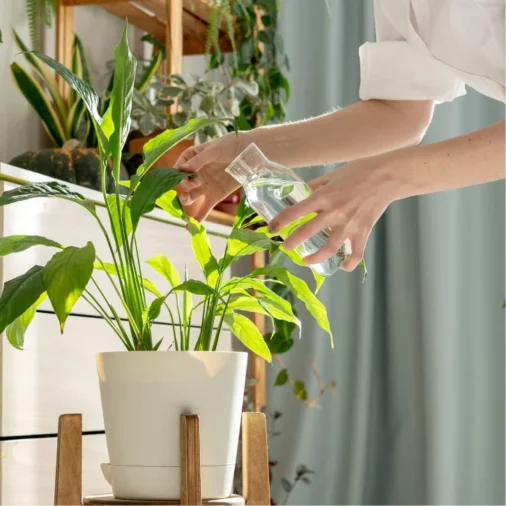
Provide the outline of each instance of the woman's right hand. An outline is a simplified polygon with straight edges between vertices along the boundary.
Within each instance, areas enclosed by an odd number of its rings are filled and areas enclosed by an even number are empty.
[[[199,221],[204,220],[212,209],[220,202],[240,187],[236,180],[225,171],[232,161],[246,148],[249,143],[246,132],[240,132],[238,136],[233,132],[220,138],[189,148],[182,153],[174,166],[182,171],[199,174],[199,178],[185,178],[177,188],[180,200],[187,213]]]

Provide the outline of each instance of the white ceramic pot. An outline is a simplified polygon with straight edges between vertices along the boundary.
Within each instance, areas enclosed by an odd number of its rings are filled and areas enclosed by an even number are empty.
[[[179,442],[181,414],[197,414],[200,420],[201,463],[202,471],[202,497],[208,499],[228,497],[232,492],[233,479],[239,434],[247,365],[247,353],[227,352],[149,352],[116,352],[97,354],[97,363],[107,443],[110,461],[110,470],[113,493],[117,498],[159,500],[179,498]],[[140,473],[127,473],[125,467],[146,468]],[[147,481],[153,485],[146,488]]]

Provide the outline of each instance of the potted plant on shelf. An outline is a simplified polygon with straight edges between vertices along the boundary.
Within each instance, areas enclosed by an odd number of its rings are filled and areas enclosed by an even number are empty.
[[[258,269],[240,278],[224,279],[224,272],[239,258],[278,246],[265,230],[253,231],[247,227],[257,219],[244,203],[240,206],[222,258],[214,256],[204,227],[183,212],[174,189],[186,174],[170,168],[152,168],[159,158],[181,140],[223,120],[211,118],[192,119],[177,129],[164,131],[143,147],[144,162],[127,184],[129,192],[124,196],[119,194],[121,154],[129,130],[136,62],[129,49],[125,30],[115,51],[116,67],[109,105],[102,117],[98,111],[99,97],[90,85],[54,60],[38,52],[30,53],[33,57],[55,69],[81,98],[90,115],[98,139],[102,189],[108,224],[103,222],[93,203],[60,182],[31,184],[5,192],[0,198],[0,207],[35,198],[61,198],[74,202],[94,217],[108,244],[109,258],[98,257],[94,246],[90,241],[83,247],[65,246],[41,236],[13,236],[0,238],[0,253],[4,255],[40,245],[58,249],[45,266],[33,266],[24,274],[5,283],[0,300],[0,328],[14,347],[22,348],[25,332],[42,300],[48,296],[63,332],[67,318],[79,297],[85,299],[123,343],[127,352],[103,353],[96,355],[110,465],[107,469],[116,496],[129,499],[173,499],[179,497],[179,415],[189,410],[201,416],[202,495],[209,498],[228,496],[231,491],[239,431],[247,358],[246,353],[216,352],[224,324],[250,350],[269,361],[271,356],[267,343],[253,323],[241,312],[256,312],[300,325],[289,303],[271,290],[272,283],[285,285],[302,301],[321,327],[331,335],[326,310],[304,282],[282,267],[272,266]],[[164,276],[170,287],[157,287],[146,277],[138,253],[136,233],[141,218],[156,206],[186,223],[194,251],[205,277],[205,282],[192,279],[187,271],[181,276],[166,256],[155,256],[147,261],[148,265]],[[93,276],[95,270],[104,270],[127,316],[124,322]],[[153,341],[151,327],[162,311],[167,311],[172,323],[172,334],[157,342]],[[190,327],[197,311],[201,311],[200,332],[196,342],[190,340]],[[106,175],[110,159],[115,190],[111,196],[106,194]],[[269,276],[270,282],[262,280],[260,276]]]
[[[50,140],[55,147],[26,152],[16,156],[8,162],[12,165],[93,189],[101,190],[100,158],[98,148],[98,140],[92,125],[92,120],[79,94],[71,91],[68,101],[64,100],[54,75],[29,52],[28,48],[14,30],[13,39],[33,72],[33,76],[17,63],[12,63],[10,67],[12,77],[17,87],[38,115]],[[87,83],[91,84],[91,76],[83,46],[79,38],[75,35],[72,50],[72,72]],[[155,53],[150,61],[136,78],[136,88],[143,91],[156,72],[161,62],[161,54]],[[102,114],[108,106],[108,89],[100,99],[98,107]],[[114,190],[114,181],[109,169],[106,181],[106,188],[109,193]],[[122,163],[120,170],[122,179],[128,179],[128,172]]]
[[[95,135],[83,101],[75,92],[71,93],[67,103],[64,99],[52,72],[37,60],[14,30],[13,39],[33,72],[33,76],[17,63],[12,63],[10,67],[12,77],[17,87],[38,115],[50,140],[55,147],[26,152],[16,156],[8,162],[12,165],[93,189],[100,189],[100,161]],[[80,39],[75,35],[72,52],[72,71],[87,83],[91,80],[84,51]],[[108,173],[106,185],[108,191],[113,189],[113,177]]]

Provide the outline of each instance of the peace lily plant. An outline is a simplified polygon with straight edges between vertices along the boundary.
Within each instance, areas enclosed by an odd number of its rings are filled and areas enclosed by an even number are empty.
[[[92,241],[82,247],[63,245],[41,236],[13,236],[0,238],[0,256],[19,252],[34,246],[47,246],[58,250],[45,266],[35,265],[24,274],[5,283],[0,300],[0,329],[15,348],[22,349],[26,330],[44,298],[48,296],[63,333],[67,318],[80,297],[87,301],[109,326],[130,353],[118,352],[98,354],[97,360],[114,493],[125,499],[163,499],[179,497],[179,480],[171,469],[178,470],[179,414],[189,409],[201,415],[202,465],[211,489],[203,490],[204,497],[223,497],[230,494],[236,451],[247,358],[246,354],[229,352],[201,353],[216,351],[224,324],[251,351],[270,361],[269,345],[254,324],[241,312],[256,312],[301,326],[289,303],[269,287],[275,284],[285,285],[302,301],[321,327],[331,335],[326,311],[306,283],[283,267],[271,266],[255,270],[246,276],[225,279],[226,270],[240,258],[256,252],[280,247],[264,226],[254,231],[248,227],[259,220],[244,203],[240,206],[223,255],[219,259],[213,254],[204,226],[184,213],[174,189],[187,175],[172,168],[152,168],[156,161],[179,141],[220,120],[206,118],[191,120],[180,128],[165,131],[145,145],[143,163],[129,182],[120,182],[121,153],[129,131],[135,75],[136,61],[129,49],[126,28],[115,51],[115,72],[110,104],[102,118],[98,111],[99,97],[92,87],[56,61],[38,52],[31,53],[57,72],[83,100],[97,135],[100,154],[102,190],[108,223],[102,221],[94,203],[60,182],[36,183],[5,192],[0,198],[0,207],[34,198],[58,198],[73,202],[92,215],[107,241],[110,259],[99,257]],[[205,282],[190,278],[190,272],[180,275],[167,257],[158,254],[146,263],[166,279],[169,287],[157,287],[144,275],[136,235],[141,218],[156,206],[186,223],[195,256],[203,271]],[[187,353],[149,353],[160,349],[162,342],[153,340],[152,326],[162,311],[167,311],[172,325],[173,350]],[[118,298],[127,319],[119,317],[119,308],[110,303],[94,276],[96,270],[104,271]],[[112,195],[106,192],[107,163],[111,163],[116,190]],[[200,327],[198,338],[191,342],[191,325]],[[158,468],[166,469],[157,481],[154,474]],[[200,322],[193,322],[197,308],[202,314]],[[120,193],[121,185],[129,187],[126,196]],[[147,418],[150,430],[142,430]],[[200,297],[195,304],[192,295]]]

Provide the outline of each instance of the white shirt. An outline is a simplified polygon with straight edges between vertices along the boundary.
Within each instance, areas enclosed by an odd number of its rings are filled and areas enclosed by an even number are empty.
[[[374,0],[377,43],[365,43],[360,49],[361,74],[360,99],[421,100],[448,101],[465,94],[465,85],[469,86],[483,94],[501,101],[505,102],[505,0]]]

